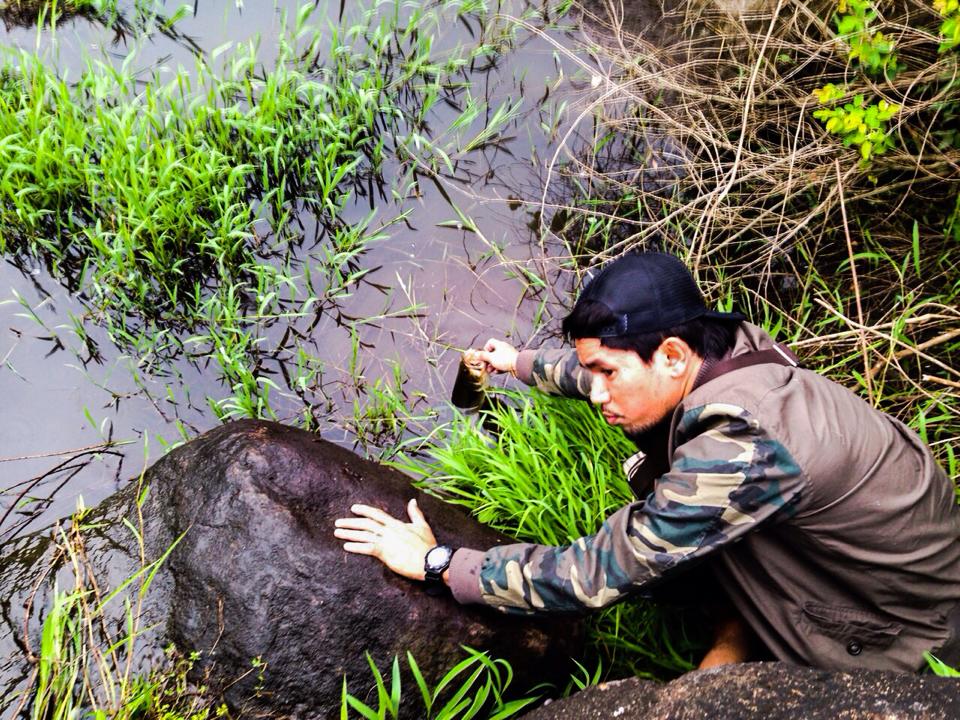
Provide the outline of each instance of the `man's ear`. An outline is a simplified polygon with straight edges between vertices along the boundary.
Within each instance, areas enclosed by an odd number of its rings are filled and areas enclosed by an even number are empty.
[[[657,352],[667,371],[671,377],[680,377],[684,375],[694,354],[689,345],[683,339],[673,336],[664,339],[658,348]]]

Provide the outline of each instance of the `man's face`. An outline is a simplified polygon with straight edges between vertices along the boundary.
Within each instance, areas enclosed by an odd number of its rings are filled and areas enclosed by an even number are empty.
[[[648,363],[643,362],[635,352],[604,347],[598,338],[583,338],[574,341],[580,364],[592,373],[592,381],[590,401],[599,406],[607,422],[621,427],[628,434],[638,433],[650,428],[675,409],[684,396],[684,381],[687,374],[686,358],[677,358],[662,344]]]

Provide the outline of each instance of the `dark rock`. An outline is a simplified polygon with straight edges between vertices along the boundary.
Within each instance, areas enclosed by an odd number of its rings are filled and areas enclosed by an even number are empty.
[[[487,609],[461,607],[448,595],[428,596],[421,585],[396,576],[372,558],[346,554],[333,534],[334,520],[356,502],[372,503],[399,517],[405,517],[405,504],[414,495],[441,542],[483,549],[505,540],[452,507],[412,490],[405,474],[368,461],[306,432],[272,423],[245,421],[221,427],[167,456],[147,472],[152,494],[149,506],[173,535],[188,533],[168,562],[175,582],[168,631],[178,647],[204,652],[203,664],[220,680],[231,683],[248,670],[254,657],[267,663],[260,693],[265,699],[252,705],[302,716],[330,713],[339,706],[343,674],[358,687],[368,687],[372,679],[364,655],[368,651],[382,669],[393,656],[410,650],[426,676],[436,678],[464,656],[461,643],[509,660],[518,673],[517,686],[549,679],[562,681],[582,633],[568,620],[546,623],[505,616]],[[249,698],[258,682],[254,672],[230,687],[226,696],[237,704]]]
[[[240,421],[216,429],[160,459],[143,477],[150,490],[142,510],[147,559],[157,558],[182,534],[182,538],[154,580],[144,624],[158,623],[154,632],[139,639],[141,647],[152,656],[170,640],[182,651],[201,653],[194,672],[245,716],[337,717],[344,674],[353,693],[364,698],[373,681],[365,652],[384,670],[393,657],[411,651],[428,680],[435,680],[465,656],[464,644],[510,661],[517,675],[513,687],[521,691],[541,681],[566,682],[569,657],[578,653],[583,635],[580,623],[567,618],[546,622],[501,614],[484,608],[461,607],[447,594],[429,597],[421,584],[397,577],[373,558],[347,554],[333,534],[335,518],[346,515],[351,504],[364,501],[404,518],[406,501],[415,496],[441,542],[483,549],[506,540],[456,509],[413,490],[404,474],[365,460],[310,433],[273,423]],[[0,631],[0,658],[7,657],[6,689],[21,687],[28,672],[22,650],[40,636],[40,607],[49,600],[50,588],[42,585],[25,632],[22,607],[43,568],[50,563],[52,550],[48,532],[8,544],[0,565],[0,586],[5,590],[4,626]],[[135,484],[99,507],[89,521],[105,520],[103,533],[91,535],[87,552],[103,585],[114,585],[137,568],[138,555],[132,534],[118,520],[135,515]],[[412,679],[404,681],[404,696],[419,696]],[[266,664],[252,671],[255,658]]]
[[[689,673],[667,684],[633,678],[594,686],[564,700],[550,703],[525,716],[531,720],[577,719],[710,720],[795,720],[799,718],[806,720],[950,720],[960,717],[960,680],[929,675],[910,675],[884,671],[834,672],[771,662],[731,665]]]

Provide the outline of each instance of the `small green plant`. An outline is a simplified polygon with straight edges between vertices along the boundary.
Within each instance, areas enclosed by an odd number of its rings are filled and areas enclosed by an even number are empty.
[[[398,717],[403,703],[406,710],[414,706],[423,710],[421,716],[426,720],[468,720],[472,718],[485,718],[489,720],[502,720],[516,716],[541,697],[537,694],[511,700],[506,700],[506,693],[513,679],[513,672],[509,663],[502,659],[492,659],[485,653],[464,647],[468,656],[448,671],[434,687],[430,687],[411,653],[407,652],[407,663],[420,695],[404,696],[401,687],[401,671],[399,659],[395,656],[391,665],[389,685],[368,653],[367,658],[374,679],[378,703],[372,707],[348,692],[347,678],[344,676],[340,715],[341,720],[348,720],[351,710],[366,720],[381,720]]]
[[[197,656],[184,657],[168,647],[166,667],[158,667],[147,677],[134,673],[137,642],[146,629],[142,625],[143,604],[159,569],[183,537],[179,538],[156,559],[148,562],[144,549],[142,512],[148,489],[140,483],[136,497],[134,521],[123,519],[138,547],[140,567],[114,588],[103,587],[86,552],[86,534],[100,524],[91,524],[89,510],[81,503],[67,526],[58,526],[56,533],[57,551],[53,560],[54,567],[62,566],[73,575],[73,589],[64,590],[54,585],[53,602],[43,621],[32,684],[15,713],[28,706],[32,720],[70,720],[80,717],[92,720],[204,720],[227,713],[225,707],[211,702],[198,693],[188,692],[186,676]]]
[[[942,40],[939,47],[941,53],[951,50],[960,46],[960,0],[934,0],[933,5],[934,9],[944,18],[939,29]]]
[[[959,193],[956,199],[954,208],[947,220],[944,227],[944,231],[947,236],[952,238],[956,241],[960,241],[960,195]]]
[[[960,677],[960,669],[952,667],[948,665],[940,660],[930,652],[925,652],[924,657],[930,669],[935,675],[943,677]]]
[[[873,75],[882,74],[892,78],[901,68],[898,63],[895,43],[881,31],[871,31],[870,24],[877,16],[873,3],[868,0],[840,0],[837,13],[834,17],[834,22],[839,33],[847,39],[850,47],[848,57],[867,73]]]
[[[901,107],[883,100],[867,105],[863,95],[858,94],[845,104],[822,108],[814,111],[814,117],[823,122],[827,131],[840,137],[845,146],[857,146],[860,152],[861,163],[865,165],[870,163],[874,156],[881,155],[894,146],[888,126],[889,121],[896,115]],[[820,103],[828,106],[835,103],[844,97],[845,91],[832,84],[828,84],[814,92]]]
[[[428,431],[428,427],[437,417],[437,411],[429,406],[417,411],[417,406],[426,403],[427,397],[421,392],[409,394],[403,389],[408,380],[400,363],[394,360],[390,378],[377,378],[370,386],[361,381],[357,388],[359,397],[353,402],[353,416],[347,423],[359,444],[367,455],[379,455],[381,460],[389,459],[410,433],[419,430]]]
[[[899,112],[900,106],[881,99],[869,104],[860,92],[842,106],[837,103],[850,93],[848,87],[828,83],[813,92],[823,107],[814,111],[813,116],[823,123],[827,131],[840,137],[846,147],[855,146],[859,149],[861,167],[866,168],[874,157],[883,154],[894,146],[888,123]],[[893,79],[902,68],[898,61],[894,42],[882,32],[871,30],[870,25],[877,16],[873,3],[868,0],[840,0],[834,19],[838,32],[849,41],[848,59],[868,75],[882,75],[889,79]]]

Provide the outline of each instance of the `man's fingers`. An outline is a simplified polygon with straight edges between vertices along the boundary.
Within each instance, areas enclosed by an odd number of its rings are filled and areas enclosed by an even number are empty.
[[[351,506],[351,511],[359,516],[366,517],[376,521],[384,525],[388,525],[395,526],[401,522],[386,512],[378,508],[361,504],[356,504]]]
[[[378,533],[384,528],[384,523],[364,517],[348,517],[346,518],[340,518],[335,521],[335,527],[356,530],[365,530],[374,533]]]
[[[419,526],[429,526],[424,515],[419,508],[416,499],[411,499],[408,504],[407,507],[408,516],[413,524]]]
[[[378,543],[381,539],[379,535],[369,531],[363,530],[338,529],[333,533],[338,539],[374,545]]]
[[[376,554],[376,546],[367,543],[353,542],[346,542],[343,547],[345,551],[356,554],[372,556]]]

